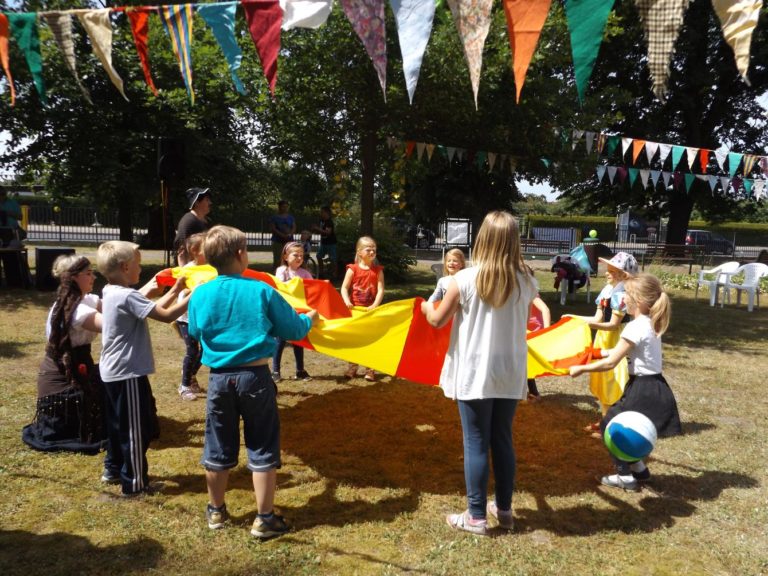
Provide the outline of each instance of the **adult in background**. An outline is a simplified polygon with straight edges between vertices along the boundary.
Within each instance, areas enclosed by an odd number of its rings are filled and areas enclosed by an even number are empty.
[[[17,201],[13,198],[9,198],[7,192],[4,188],[0,188],[0,227],[6,227],[13,230],[19,240],[26,238],[26,231],[20,228],[19,221],[22,217],[21,208]]]
[[[293,237],[296,231],[296,225],[294,217],[289,212],[289,205],[288,201],[283,199],[278,202],[278,213],[270,217],[270,230],[272,234],[271,240],[273,260],[272,270],[276,270],[282,263],[282,255],[283,247],[289,242],[293,241]]]
[[[33,449],[43,451],[69,451],[90,454],[98,453],[105,438],[102,422],[102,384],[91,354],[91,343],[102,329],[101,299],[91,292],[94,282],[94,274],[89,260],[85,257],[72,254],[58,257],[53,266],[53,275],[60,280],[57,297],[49,313],[46,325],[47,344],[45,357],[40,367],[37,381],[38,395],[36,413],[33,422],[23,428],[22,440]]]
[[[335,232],[335,227],[332,218],[331,208],[328,206],[323,206],[320,210],[320,217],[319,224],[312,227],[313,231],[320,234],[320,247],[317,253],[318,265],[322,262],[325,255],[328,255],[330,262],[330,277],[335,278],[337,271],[337,238]]]
[[[178,266],[183,266],[191,260],[186,250],[186,239],[195,234],[207,231],[211,227],[207,217],[210,212],[212,204],[209,188],[196,188],[189,188],[186,192],[189,210],[180,220],[177,228],[177,232],[174,241],[174,249],[177,255]]]

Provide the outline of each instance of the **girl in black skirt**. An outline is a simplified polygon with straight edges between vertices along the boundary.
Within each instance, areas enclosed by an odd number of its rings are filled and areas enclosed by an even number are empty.
[[[612,349],[603,351],[603,359],[587,365],[570,367],[570,375],[574,377],[584,373],[612,370],[622,358],[627,357],[630,377],[622,396],[606,413],[601,423],[601,432],[605,433],[605,428],[612,418],[621,412],[634,411],[642,413],[652,421],[659,437],[672,436],[682,433],[676,400],[662,373],[662,344],[661,337],[668,327],[671,314],[671,303],[658,278],[650,274],[641,274],[625,281],[625,300],[628,312],[634,319],[624,327],[619,343]],[[614,458],[617,473],[602,477],[601,484],[630,491],[639,491],[641,482],[650,479],[650,472],[642,460],[632,463],[625,462]]]

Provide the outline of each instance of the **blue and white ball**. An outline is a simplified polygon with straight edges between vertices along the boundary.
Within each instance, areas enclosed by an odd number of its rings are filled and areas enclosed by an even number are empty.
[[[632,462],[641,460],[650,454],[654,447],[657,439],[657,431],[651,420],[641,413],[633,411],[625,411],[612,418],[604,430],[604,441],[610,453],[621,461]]]

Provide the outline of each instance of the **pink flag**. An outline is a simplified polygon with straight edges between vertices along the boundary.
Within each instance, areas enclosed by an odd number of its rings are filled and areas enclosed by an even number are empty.
[[[384,0],[340,0],[343,9],[345,14],[363,43],[368,54],[372,59],[386,102],[386,68],[387,64],[385,6]]]
[[[258,54],[261,61],[263,70],[269,84],[270,91],[273,96],[277,77],[277,58],[280,48],[282,17],[283,12],[277,0],[250,0],[242,2],[247,23]]]

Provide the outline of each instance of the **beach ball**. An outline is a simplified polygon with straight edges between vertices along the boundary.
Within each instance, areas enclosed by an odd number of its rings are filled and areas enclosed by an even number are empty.
[[[647,457],[653,449],[657,439],[657,431],[651,420],[641,413],[633,411],[625,411],[612,418],[604,430],[604,441],[610,453],[621,461],[634,462]]]
[[[596,230],[594,229],[593,229],[589,231],[589,237],[592,238],[596,238],[598,234]]]

